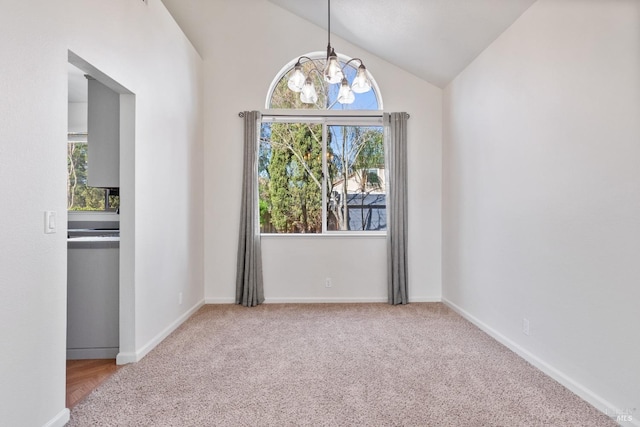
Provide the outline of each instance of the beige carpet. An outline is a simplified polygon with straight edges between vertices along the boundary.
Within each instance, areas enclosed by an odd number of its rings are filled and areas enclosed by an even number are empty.
[[[601,426],[616,425],[612,420],[536,369],[442,304],[436,303],[414,303],[406,306],[367,304],[264,305],[254,308],[226,305],[205,306],[139,363],[125,366],[72,410],[70,426],[519,426]]]

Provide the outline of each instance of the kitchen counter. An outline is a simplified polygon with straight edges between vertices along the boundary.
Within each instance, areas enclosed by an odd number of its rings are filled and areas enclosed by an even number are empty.
[[[81,237],[69,237],[67,240],[68,243],[67,248],[69,249],[92,248],[119,248],[120,236],[83,236]]]
[[[119,248],[119,239],[120,233],[118,228],[112,227],[105,227],[103,228],[69,228],[67,232],[68,238],[68,249],[93,248]]]

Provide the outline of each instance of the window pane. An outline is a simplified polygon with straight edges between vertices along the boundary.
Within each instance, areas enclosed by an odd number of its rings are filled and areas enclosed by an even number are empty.
[[[383,128],[379,126],[346,126],[330,125],[328,129],[328,137],[327,158],[328,162],[327,229],[345,231],[386,230],[386,201],[384,175],[384,161]]]
[[[259,155],[259,193],[261,233],[322,233],[322,125],[311,123],[262,123]]]
[[[295,68],[292,68],[281,77],[275,87],[269,99],[268,108],[277,109],[300,109],[329,110],[379,110],[378,98],[374,88],[367,92],[356,94],[353,104],[342,104],[337,101],[341,84],[328,84],[321,75],[325,62],[325,58],[316,58],[312,61],[302,61],[302,71],[304,75],[309,77],[316,91],[318,98],[316,102],[311,104],[301,102],[300,93],[294,92],[288,88],[288,81]],[[339,62],[350,85],[358,71],[352,64],[346,65],[344,61]]]
[[[87,142],[69,142],[67,155],[68,167],[68,177],[67,181],[68,189],[67,193],[68,197],[67,210],[73,210],[93,211],[94,210],[101,211],[105,210],[105,189],[91,187],[87,186]]]
[[[67,210],[78,211],[112,211],[119,208],[119,189],[110,189],[91,187],[87,186],[87,142],[69,141],[67,155],[68,170],[67,183],[67,198],[68,196]]]

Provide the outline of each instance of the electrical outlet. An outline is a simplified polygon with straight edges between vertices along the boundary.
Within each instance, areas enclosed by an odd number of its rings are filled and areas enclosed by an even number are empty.
[[[525,318],[523,318],[522,325],[522,332],[526,335],[530,335],[530,327],[529,320]]]
[[[178,303],[181,305],[183,302],[183,296],[182,292],[179,292],[178,297]]]
[[[327,277],[325,281],[325,287],[327,288],[331,288],[332,286],[332,279],[328,277]]]

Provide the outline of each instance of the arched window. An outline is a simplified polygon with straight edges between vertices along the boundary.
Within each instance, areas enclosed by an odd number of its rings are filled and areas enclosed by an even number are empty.
[[[341,84],[330,84],[325,81],[322,74],[326,57],[326,52],[313,52],[292,60],[281,69],[274,79],[269,89],[265,105],[267,109],[300,109],[323,110],[383,110],[383,104],[379,89],[369,70],[365,70],[372,89],[362,93],[355,93],[355,98],[352,103],[345,103],[340,93]],[[309,79],[315,90],[315,96],[305,96],[303,92],[291,90],[289,83],[290,78],[296,71],[298,63],[303,76]],[[343,55],[338,55],[339,64],[350,87],[353,83],[361,64],[359,60],[350,58]]]
[[[258,168],[259,211],[261,232],[269,234],[324,233],[386,233],[386,193],[382,115],[383,103],[377,83],[359,59],[337,55],[337,67],[326,72],[335,83],[328,83],[325,77],[326,52],[314,52],[294,59],[284,66],[271,83],[265,105],[267,110],[292,110],[288,112],[262,115],[261,123]],[[368,109],[371,113],[350,115],[347,111],[363,111]]]

